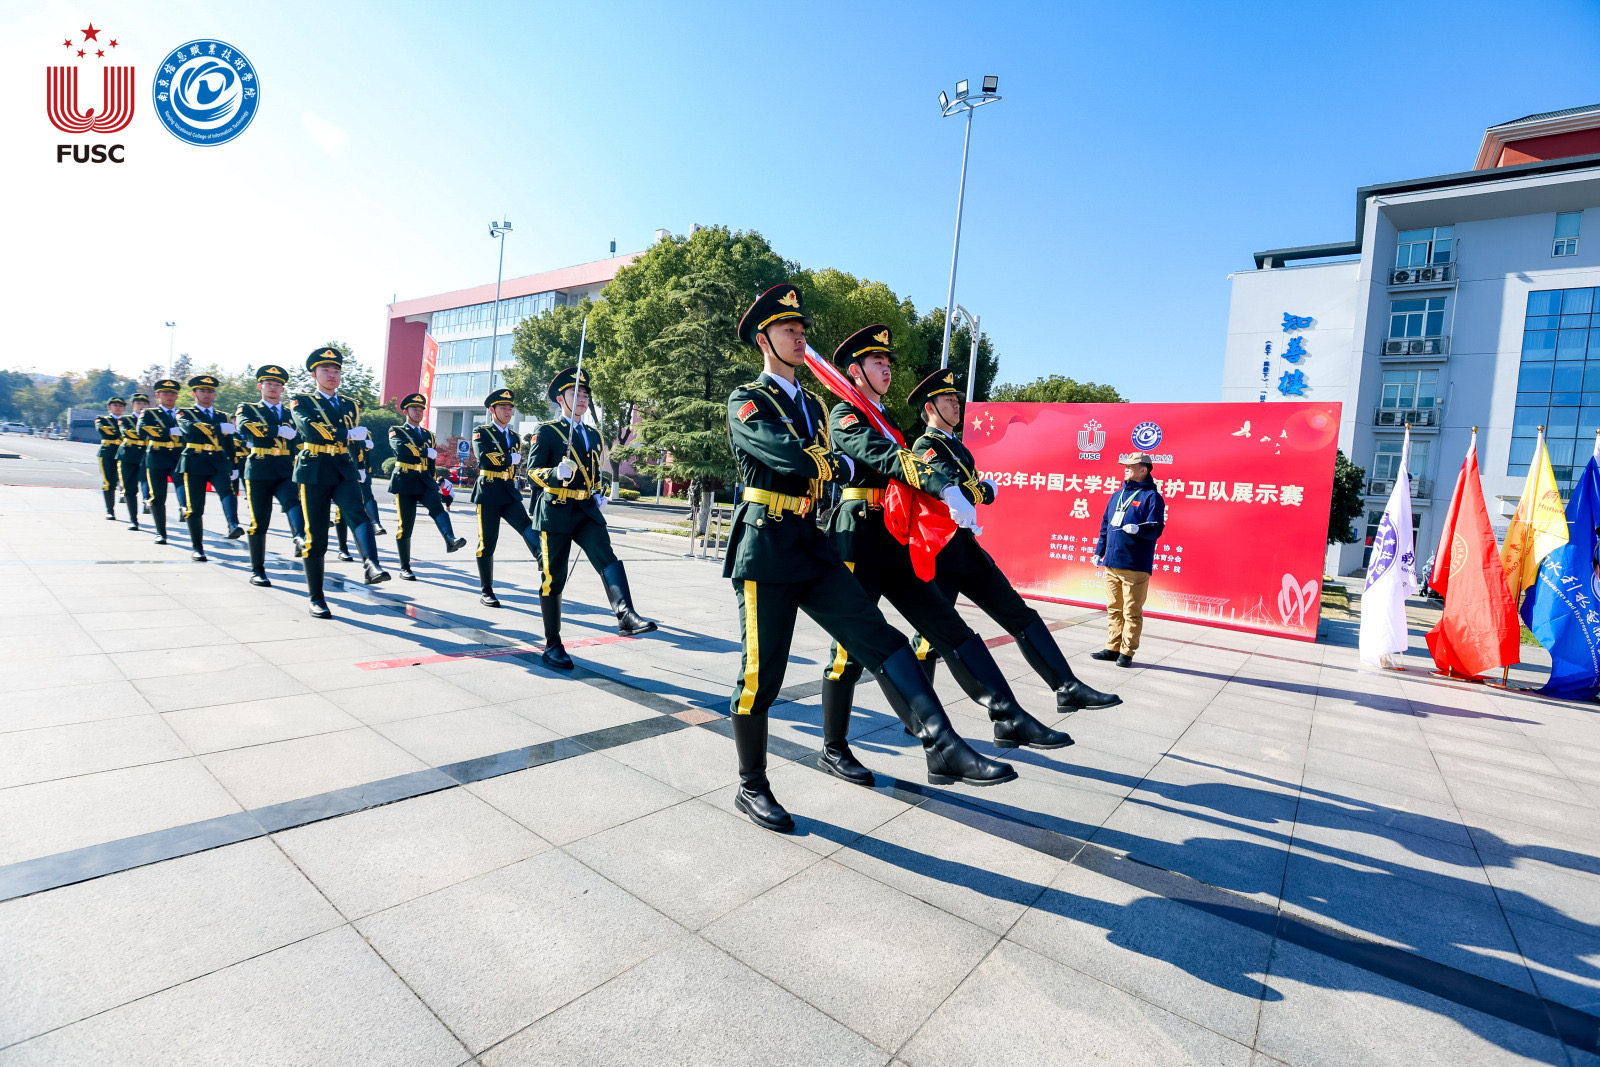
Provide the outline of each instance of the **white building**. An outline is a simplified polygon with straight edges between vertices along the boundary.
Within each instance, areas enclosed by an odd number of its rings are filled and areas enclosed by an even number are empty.
[[[1356,192],[1355,239],[1349,242],[1256,252],[1256,269],[1233,274],[1222,401],[1335,400],[1343,404],[1339,444],[1351,461],[1367,469],[1366,512],[1356,524],[1366,543],[1333,547],[1327,564],[1332,574],[1360,573],[1392,482],[1405,425],[1412,427],[1412,487],[1420,563],[1430,558],[1473,427],[1479,427],[1479,460],[1493,521],[1502,531],[1520,496],[1538,425],[1545,426],[1556,474],[1565,490],[1589,458],[1600,424],[1600,242],[1600,207],[1600,104],[1518,119],[1487,130],[1473,171],[1362,187]]]

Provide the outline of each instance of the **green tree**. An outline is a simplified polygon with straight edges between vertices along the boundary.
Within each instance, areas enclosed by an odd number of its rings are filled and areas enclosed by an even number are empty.
[[[1356,466],[1348,461],[1341,449],[1336,451],[1327,544],[1354,543],[1361,539],[1361,535],[1350,523],[1364,511],[1363,489],[1366,473],[1365,468]]]
[[[1128,402],[1113,386],[1087,382],[1081,383],[1070,377],[1054,374],[1037,378],[1032,382],[1019,385],[1003,382],[991,391],[989,399],[996,402],[1042,402],[1109,403]]]
[[[77,405],[80,380],[74,372],[67,372],[58,379],[51,391],[53,410],[46,421],[65,424],[67,409]]]
[[[31,381],[25,373],[18,371],[0,371],[0,419],[21,421],[24,417],[20,404],[20,394],[32,385]]]
[[[141,372],[137,380],[138,390],[145,393],[154,402],[153,388],[155,382],[167,377],[166,368],[162,365],[153,363]]]
[[[326,341],[324,345],[339,351],[343,360],[340,394],[356,401],[363,412],[380,407],[376,386],[377,373],[355,358],[350,345],[337,341]],[[292,374],[288,391],[289,395],[314,392],[316,386],[311,374],[302,364]]]
[[[187,353],[179,353],[172,365],[171,374],[166,375],[179,382],[180,386],[185,384],[189,378],[195,374],[191,356]]]
[[[259,399],[259,391],[255,384],[253,372],[247,371],[229,375],[218,366],[214,364],[198,369],[194,374],[210,374],[219,381],[214,406],[219,412],[234,413],[240,404]],[[194,402],[192,391],[185,382],[179,390],[178,407],[192,406]]]
[[[910,301],[900,299],[885,283],[865,280],[831,267],[817,271],[800,270],[793,279],[805,296],[805,308],[814,321],[807,338],[819,355],[831,361],[832,353],[843,340],[864,327],[880,323],[891,328],[896,360],[890,390],[885,400],[891,419],[901,426],[909,425],[910,413],[904,398],[926,372],[919,373],[927,363],[927,352],[922,331],[916,327],[916,311]],[[832,393],[815,380],[807,384],[832,404]]]

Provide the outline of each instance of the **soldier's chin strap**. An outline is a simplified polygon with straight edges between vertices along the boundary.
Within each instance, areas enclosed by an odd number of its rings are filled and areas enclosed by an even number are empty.
[[[805,357],[803,351],[799,362],[791,362],[783,357],[779,351],[776,345],[772,340],[769,331],[770,327],[761,329],[760,334],[767,340],[769,348],[779,360],[779,361],[796,370],[805,365]]]
[[[887,395],[887,388],[882,392],[877,391],[870,383],[871,382],[863,369],[857,386],[867,398],[877,403],[882,408],[882,398]],[[846,375],[853,382],[857,381],[854,377],[850,376],[847,370]],[[851,362],[855,366],[860,369],[860,361]]]

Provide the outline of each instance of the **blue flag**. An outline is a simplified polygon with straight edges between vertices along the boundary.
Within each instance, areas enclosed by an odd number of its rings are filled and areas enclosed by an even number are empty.
[[[1600,690],[1600,577],[1596,567],[1597,524],[1600,520],[1600,464],[1591,457],[1571,497],[1566,512],[1570,541],[1549,553],[1540,563],[1537,580],[1527,591],[1521,609],[1522,619],[1552,656],[1550,679],[1539,693],[1561,699],[1592,700]]]

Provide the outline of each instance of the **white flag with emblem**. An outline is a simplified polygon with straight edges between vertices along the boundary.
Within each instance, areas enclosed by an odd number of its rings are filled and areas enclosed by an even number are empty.
[[[1372,545],[1360,613],[1359,650],[1361,662],[1371,666],[1403,669],[1390,658],[1406,650],[1409,643],[1405,602],[1420,589],[1414,571],[1415,560],[1409,473],[1409,432],[1408,428],[1393,487]]]

